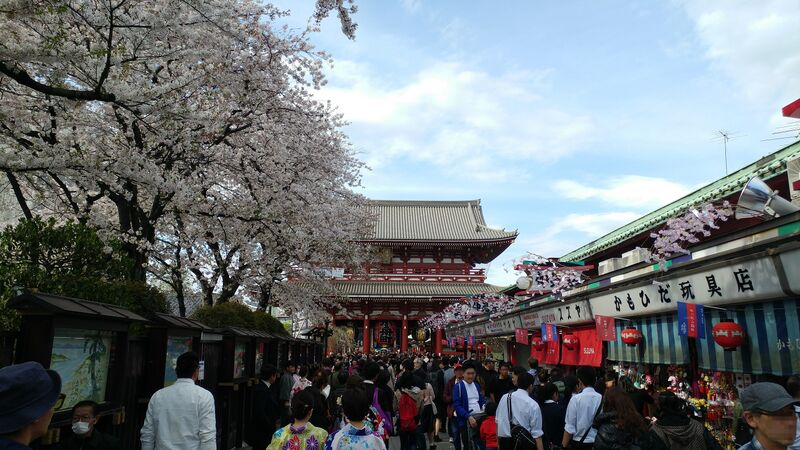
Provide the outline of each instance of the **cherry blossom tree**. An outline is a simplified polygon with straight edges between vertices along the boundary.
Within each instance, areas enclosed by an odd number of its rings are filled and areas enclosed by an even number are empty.
[[[361,166],[340,129],[343,123],[331,106],[316,101],[311,93],[325,82],[321,68],[330,58],[312,47],[307,38],[313,28],[297,32],[277,24],[287,13],[269,5],[248,1],[97,0],[82,2],[29,1],[9,3],[0,14],[0,165],[25,216],[47,214],[73,218],[96,227],[105,238],[121,241],[128,256],[135,262],[132,278],[145,280],[147,272],[175,290],[181,305],[185,289],[198,288],[206,302],[231,300],[243,286],[254,287],[270,300],[274,283],[285,280],[288,272],[354,254],[354,246],[349,244],[365,227],[364,198],[352,192],[358,185]],[[350,15],[356,11],[352,2],[318,0],[314,19],[317,23],[336,10],[345,33],[352,38],[355,27]]]

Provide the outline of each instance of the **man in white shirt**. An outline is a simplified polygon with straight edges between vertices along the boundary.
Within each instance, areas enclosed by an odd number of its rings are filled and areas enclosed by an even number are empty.
[[[142,450],[216,450],[216,431],[214,398],[210,392],[195,384],[199,375],[199,358],[194,352],[187,352],[178,357],[175,370],[178,379],[173,385],[159,390],[151,397],[141,432]]]
[[[570,400],[566,412],[565,426],[562,441],[562,447],[567,448],[572,442],[572,447],[578,450],[588,450],[592,448],[597,431],[592,426],[593,422],[601,403],[602,396],[593,389],[596,379],[596,374],[594,369],[590,367],[580,367],[577,372],[579,394],[574,395]]]
[[[514,449],[514,443],[511,439],[511,422],[515,425],[519,425],[525,428],[535,440],[537,450],[544,450],[543,444],[542,417],[540,407],[530,396],[533,390],[533,383],[534,379],[529,373],[522,373],[517,380],[517,389],[507,394],[503,395],[497,405],[496,421],[499,450]],[[509,400],[511,404],[511,421],[509,419]]]

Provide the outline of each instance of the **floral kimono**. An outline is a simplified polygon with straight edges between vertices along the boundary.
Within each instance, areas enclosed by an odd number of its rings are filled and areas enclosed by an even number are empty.
[[[291,424],[277,430],[274,434],[271,442],[266,450],[322,450],[324,443],[329,434],[324,429],[313,426],[310,422],[304,426],[296,428]]]
[[[359,429],[348,423],[340,430],[335,433],[330,435],[325,445],[325,450],[386,450],[387,448],[381,436],[375,433],[370,423],[365,421],[364,428]]]

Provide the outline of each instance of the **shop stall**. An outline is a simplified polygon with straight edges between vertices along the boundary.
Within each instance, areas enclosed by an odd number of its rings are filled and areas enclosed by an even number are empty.
[[[22,316],[20,331],[16,345],[15,362],[36,361],[60,374],[62,381],[62,392],[66,397],[60,409],[56,411],[51,422],[51,431],[42,439],[44,445],[57,443],[61,438],[62,431],[67,433],[71,423],[70,407],[83,400],[92,400],[99,403],[98,413],[100,417],[111,416],[112,421],[102,420],[97,428],[115,434],[122,432],[118,427],[125,419],[125,390],[130,386],[126,383],[128,370],[127,364],[128,332],[131,324],[146,322],[144,318],[125,308],[43,293],[26,293],[10,300],[7,306],[18,310]]]

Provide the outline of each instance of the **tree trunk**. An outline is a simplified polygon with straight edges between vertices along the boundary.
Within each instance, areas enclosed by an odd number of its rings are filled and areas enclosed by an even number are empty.
[[[260,290],[260,294],[259,303],[257,309],[259,311],[266,311],[269,306],[269,313],[271,316],[271,302],[272,284],[270,283],[268,284],[263,284],[259,286]]]

